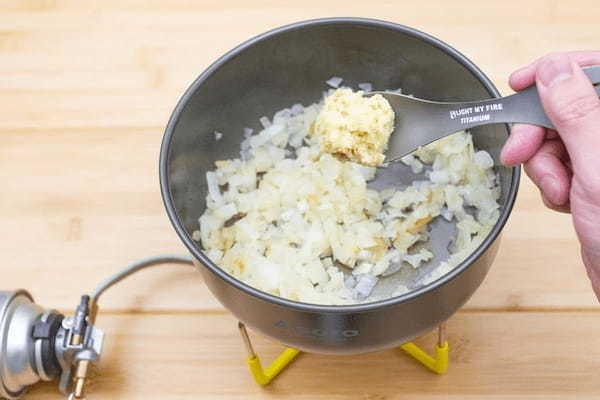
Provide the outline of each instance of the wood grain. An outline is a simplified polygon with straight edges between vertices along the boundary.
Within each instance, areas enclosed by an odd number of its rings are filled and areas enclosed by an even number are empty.
[[[351,3],[343,0],[290,2],[270,1],[106,0],[99,2],[76,0],[0,0],[0,178],[5,188],[0,198],[0,288],[28,287],[41,304],[71,312],[79,295],[128,262],[153,254],[185,252],[164,212],[158,189],[157,162],[162,131],[173,107],[190,82],[216,58],[240,42],[273,27],[303,19],[343,15],[382,18],[411,26],[435,35],[462,51],[492,78],[502,92],[508,94],[507,77],[515,69],[548,52],[598,48],[600,9],[595,0],[570,1],[539,0],[502,2],[422,0],[418,4],[379,0]],[[599,356],[600,308],[590,289],[568,215],[555,214],[544,209],[534,186],[524,177],[515,208],[503,236],[501,250],[483,286],[450,323],[451,369],[446,377],[433,376],[395,350],[356,357],[305,355],[271,387],[263,390],[252,384],[241,360],[243,353],[232,318],[212,297],[196,271],[181,265],[159,268],[132,278],[103,298],[100,325],[108,330],[108,346],[92,398],[149,399],[238,399],[283,397],[297,399],[532,399],[598,398],[600,391],[595,370]],[[61,398],[50,384],[34,390],[28,398],[45,400]],[[279,347],[257,337],[266,360],[275,355]],[[422,341],[431,345],[431,336]]]
[[[432,374],[397,349],[356,356],[333,356],[303,354],[269,387],[263,389],[253,382],[243,361],[244,353],[234,318],[227,314],[182,315],[104,316],[98,321],[109,331],[108,349],[92,383],[90,398],[149,399],[256,399],[287,398],[301,400],[316,399],[359,399],[372,400],[449,398],[454,399],[473,398],[523,399],[540,398],[598,398],[597,361],[600,356],[600,313],[480,313],[458,313],[448,324],[448,339],[451,344],[451,362],[448,374],[441,376]],[[281,346],[253,335],[262,360],[266,365],[281,350]],[[31,398],[43,400],[56,398],[54,387],[46,386],[32,391]],[[424,348],[432,348],[436,336],[430,334],[418,341]]]

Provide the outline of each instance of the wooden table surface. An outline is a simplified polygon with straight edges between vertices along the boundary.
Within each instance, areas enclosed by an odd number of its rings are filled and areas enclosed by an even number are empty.
[[[130,261],[153,254],[185,252],[166,217],[159,193],[157,162],[163,128],[179,96],[209,63],[241,41],[271,28],[302,19],[344,15],[381,18],[412,26],[437,36],[458,48],[489,74],[503,93],[510,93],[506,83],[510,71],[550,51],[598,48],[600,10],[597,1],[429,1],[409,2],[391,1],[234,1],[105,0],[93,3],[80,0],[1,0],[0,5],[0,179],[4,187],[0,199],[0,285],[2,289],[28,288],[42,305],[71,313],[79,295]],[[98,324],[108,333],[105,353],[91,391],[90,399],[252,399],[275,398],[312,399],[465,399],[596,398],[600,396],[600,309],[585,275],[569,216],[545,211],[533,186],[525,177],[496,262],[482,287],[459,313],[448,322],[451,365],[446,376],[434,376],[397,350],[358,356],[327,356],[305,353],[268,388],[258,388],[248,376],[234,318],[209,294],[199,274],[184,266],[156,269],[132,278],[106,295]],[[46,384],[34,388],[27,399],[61,399],[54,385]],[[275,355],[281,346],[256,336],[257,347],[265,360]],[[418,342],[430,347],[435,335],[428,335]]]

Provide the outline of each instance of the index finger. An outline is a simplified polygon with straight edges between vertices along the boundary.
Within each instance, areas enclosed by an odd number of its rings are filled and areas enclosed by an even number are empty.
[[[519,91],[535,84],[536,74],[537,67],[542,60],[546,59],[550,55],[547,55],[536,60],[527,66],[520,69],[512,73],[509,79],[509,84],[514,91]],[[575,51],[566,53],[570,60],[575,62],[582,67],[585,66],[600,65],[600,51]]]

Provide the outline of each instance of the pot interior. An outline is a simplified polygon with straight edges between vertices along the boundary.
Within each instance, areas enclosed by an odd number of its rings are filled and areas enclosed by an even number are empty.
[[[260,37],[231,52],[216,63],[194,83],[182,100],[168,128],[172,133],[167,149],[166,175],[169,195],[178,223],[189,237],[199,228],[198,219],[204,211],[207,188],[205,173],[214,169],[214,161],[239,157],[244,126],[260,131],[259,116],[271,116],[277,111],[297,103],[307,105],[319,101],[327,87],[325,81],[334,76],[344,77],[344,85],[356,88],[359,82],[370,82],[375,90],[402,88],[403,92],[425,99],[444,101],[464,101],[493,97],[493,86],[482,83],[485,78],[465,66],[453,50],[437,45],[406,28],[395,25],[365,20],[340,20],[307,23]],[[453,225],[440,219],[432,224],[432,241],[435,258],[417,270],[408,269],[381,280],[374,294],[379,295],[393,291],[399,279],[411,281],[409,285],[418,286],[422,277],[447,257],[449,240],[454,229]],[[471,130],[476,147],[488,151],[494,158],[502,192],[499,202],[505,215],[512,185],[513,169],[502,166],[499,161],[500,150],[508,134],[507,125],[491,125]],[[376,188],[405,186],[417,178],[406,165],[398,163],[378,172],[378,178],[370,185]],[[214,130],[224,133],[221,140],[215,141]],[[194,242],[200,252],[199,244]]]

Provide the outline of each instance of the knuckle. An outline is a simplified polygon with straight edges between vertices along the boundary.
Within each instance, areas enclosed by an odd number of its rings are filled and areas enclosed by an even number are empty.
[[[545,196],[543,192],[542,193],[541,197],[545,206],[550,209],[561,213],[569,213],[571,212],[570,208],[570,204],[567,202],[566,204],[558,205],[553,203]]]
[[[566,153],[566,149],[563,142],[560,140],[556,140],[548,139],[543,145],[539,152],[543,155],[550,158],[556,158],[561,159],[564,154]]]
[[[600,101],[597,97],[589,96],[583,96],[570,101],[557,104],[556,111],[556,119],[559,124],[570,124],[579,122],[583,120],[588,116],[594,113],[598,113],[600,116]]]

